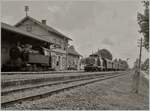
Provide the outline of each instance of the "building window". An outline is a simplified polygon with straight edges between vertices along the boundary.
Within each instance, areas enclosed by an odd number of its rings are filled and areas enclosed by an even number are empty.
[[[62,59],[62,64],[65,68],[66,62],[66,58],[64,56]]]
[[[55,45],[56,43],[56,39],[54,37],[53,42]]]
[[[64,45],[63,49],[66,50],[67,49],[67,45],[64,40]]]
[[[56,63],[56,58],[57,58],[54,54],[52,57],[52,63],[55,67]]]
[[[66,47],[64,45],[64,50],[66,50]]]
[[[59,41],[59,45],[60,49],[62,48],[62,44],[60,39]]]
[[[27,32],[31,32],[32,30],[32,25],[30,24],[26,24],[26,28]]]
[[[59,55],[57,61],[56,65],[59,66],[60,66],[60,57]]]
[[[56,41],[57,43],[56,39],[53,39],[53,44],[54,42],[53,48],[56,48]]]

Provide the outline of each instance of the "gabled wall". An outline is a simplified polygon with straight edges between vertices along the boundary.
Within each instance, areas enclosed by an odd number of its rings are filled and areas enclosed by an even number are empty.
[[[64,38],[60,37],[59,36],[52,33],[40,26],[38,25],[40,24],[35,23],[31,20],[30,19],[26,19],[24,22],[17,26],[19,28],[25,31],[27,31],[26,26],[27,28],[27,24],[31,25],[32,27],[32,29],[30,33],[37,35],[43,38],[48,38],[49,42],[50,42],[60,45],[62,50],[66,49],[65,48],[65,43],[66,45],[68,41],[64,40]]]

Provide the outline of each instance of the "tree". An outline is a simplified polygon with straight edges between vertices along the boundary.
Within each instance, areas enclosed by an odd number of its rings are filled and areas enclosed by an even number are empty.
[[[126,60],[123,60],[119,58],[118,62],[121,63],[124,69],[129,69],[129,66]],[[117,59],[113,60],[116,61],[117,61]]]
[[[135,63],[134,61],[134,66],[133,67],[134,69],[138,68],[139,64],[139,59],[136,59]]]
[[[101,55],[103,57],[101,58],[106,58],[110,60],[114,59],[113,58],[111,52],[106,49],[102,49],[98,51],[98,55]]]
[[[146,71],[147,70],[148,72],[149,68],[149,58],[147,58],[144,62],[141,67],[141,69]]]
[[[117,62],[118,62],[117,58],[116,58],[112,61]]]
[[[81,64],[86,64],[86,58],[82,58],[81,60]]]
[[[140,27],[140,28],[139,32],[143,34],[144,38],[144,46],[148,51],[149,47],[149,1],[142,1],[143,4],[144,2],[144,8],[145,6],[144,13],[145,14],[138,13],[137,16],[137,20]]]
[[[122,63],[125,69],[129,69],[129,65],[128,65],[127,61],[123,60]]]

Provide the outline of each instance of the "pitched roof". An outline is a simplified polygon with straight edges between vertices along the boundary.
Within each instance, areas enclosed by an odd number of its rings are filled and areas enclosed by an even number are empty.
[[[27,16],[25,17],[15,25],[17,27],[18,26],[23,22],[28,19],[29,19],[34,22],[36,23],[47,30],[55,34],[61,36],[59,37],[63,37],[69,40],[73,40],[72,39],[64,35],[55,29],[45,24],[43,24],[37,20],[29,16]]]
[[[68,49],[68,54],[71,54],[77,56],[82,56],[75,50],[74,46],[71,45]]]
[[[47,42],[49,40],[46,40],[42,38],[39,36],[33,34],[25,31],[18,28],[5,23],[2,23],[1,21],[1,28],[15,33],[19,33],[19,34],[33,38],[39,40]]]

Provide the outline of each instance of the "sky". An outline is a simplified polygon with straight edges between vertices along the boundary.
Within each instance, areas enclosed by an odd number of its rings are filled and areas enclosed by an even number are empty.
[[[74,41],[70,41],[70,44],[75,46],[75,49],[84,57],[89,56],[92,52],[96,52],[98,49],[102,49],[104,48],[109,50],[112,54],[114,59],[119,58],[125,60],[129,58],[128,62],[131,68],[133,65],[133,63],[139,55],[139,47],[137,47],[138,39],[140,39],[143,35],[138,33],[139,27],[137,23],[137,12],[143,13],[143,6],[140,0],[79,0],[50,0],[42,0],[44,1],[30,0],[19,1],[11,0],[3,0],[1,3],[2,8],[1,11],[1,18],[2,22],[7,23],[11,25],[14,25],[21,20],[25,16],[24,7],[25,5],[29,6],[29,10],[28,15],[40,21],[43,19],[46,19],[48,25],[56,29],[73,40]],[[143,62],[148,56],[148,53],[143,47],[142,58]]]

